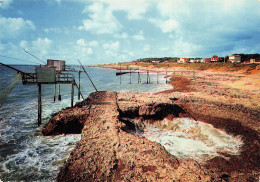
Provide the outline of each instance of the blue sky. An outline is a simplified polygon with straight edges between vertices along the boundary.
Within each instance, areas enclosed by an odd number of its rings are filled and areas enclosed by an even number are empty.
[[[30,62],[39,62],[24,52],[23,48],[45,61],[49,59],[57,59],[66,60],[68,64],[77,64],[79,58],[85,65],[131,61],[138,58],[151,57],[210,57],[215,54],[221,56],[230,55],[234,53],[260,53],[260,0],[0,0],[0,56],[0,62],[11,64],[30,64]],[[4,56],[22,59],[20,61],[4,57]]]

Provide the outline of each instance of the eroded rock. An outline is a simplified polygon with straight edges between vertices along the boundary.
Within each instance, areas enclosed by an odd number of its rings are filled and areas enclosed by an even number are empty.
[[[171,100],[164,95],[159,95],[106,92],[92,93],[87,100],[73,108],[69,108],[62,111],[55,115],[46,126],[44,132],[50,134],[68,133],[67,126],[75,120],[82,126],[81,131],[82,138],[64,165],[59,174],[58,181],[215,181],[241,179],[245,180],[250,179],[257,179],[256,175],[259,168],[257,162],[259,155],[255,154],[256,150],[259,150],[259,139],[257,135],[252,134],[252,129],[237,125],[231,125],[235,123],[230,119],[231,124],[226,124],[227,120],[210,120],[213,125],[217,127],[227,129],[229,132],[234,133],[242,128],[248,134],[238,133],[245,137],[246,142],[245,146],[251,147],[254,153],[246,159],[251,171],[256,171],[253,176],[247,173],[247,169],[240,166],[231,170],[228,167],[233,161],[237,161],[237,164],[242,164],[241,158],[234,157],[229,160],[218,157],[206,163],[201,164],[194,160],[190,159],[178,159],[167,152],[164,147],[157,143],[141,137],[136,136],[130,133],[126,132],[126,128],[130,128],[129,123],[122,121],[122,117],[134,118],[138,118],[140,122],[163,119],[167,117],[195,116],[203,120],[212,119],[207,116],[196,114],[197,110],[186,106],[182,99],[180,101],[185,109],[179,105],[175,104],[171,104]],[[227,167],[219,169],[219,165],[226,165]],[[249,136],[255,136],[252,142]],[[228,130],[228,125],[233,127]],[[245,175],[240,174],[243,170]],[[251,152],[245,149],[246,153]],[[244,157],[247,157],[242,153]]]

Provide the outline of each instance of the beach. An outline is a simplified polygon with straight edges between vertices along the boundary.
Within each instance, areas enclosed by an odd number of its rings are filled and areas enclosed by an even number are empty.
[[[171,78],[172,89],[156,93],[128,92],[98,92],[90,94],[88,98],[74,107],[65,109],[54,115],[43,129],[43,135],[51,135],[77,133],[81,133],[81,139],[60,171],[58,177],[58,181],[80,181],[84,180],[91,181],[121,181],[173,181],[255,181],[259,181],[259,152],[260,148],[259,125],[259,74],[253,74],[221,72],[214,70],[201,71],[195,70],[195,74],[184,74],[182,78],[176,73]],[[172,155],[176,148],[186,144],[183,149],[198,153],[195,157],[191,155]],[[182,132],[181,137],[186,139],[178,144],[179,138],[172,143],[168,139],[174,137],[172,131]],[[192,151],[199,144],[208,148],[210,152],[198,150]],[[164,145],[159,135],[163,135],[164,139],[169,142]],[[178,71],[175,67],[173,71]],[[209,131],[207,133],[201,131]]]

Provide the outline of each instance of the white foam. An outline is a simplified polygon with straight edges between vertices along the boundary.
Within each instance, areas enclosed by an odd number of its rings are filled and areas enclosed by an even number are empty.
[[[167,119],[153,124],[148,124],[144,130],[144,136],[150,140],[155,141],[159,143],[164,146],[166,150],[170,152],[173,155],[182,158],[192,158],[198,161],[204,161],[219,155],[223,152],[232,155],[240,155],[240,148],[243,144],[240,136],[230,136],[225,132],[216,128],[209,124],[208,124],[188,118],[177,118],[171,121]]]
[[[80,140],[81,136],[80,134],[76,135],[68,135],[50,136],[46,137],[40,136],[34,137],[27,141],[27,146],[16,154],[9,156],[7,161],[3,162],[2,169],[5,173],[9,173],[11,175],[7,179],[9,180],[16,179],[17,176],[23,176],[23,173],[27,174],[24,180],[32,177],[39,180],[42,176],[46,179],[55,179],[57,175],[59,169],[67,158],[69,153],[75,146],[76,142]]]

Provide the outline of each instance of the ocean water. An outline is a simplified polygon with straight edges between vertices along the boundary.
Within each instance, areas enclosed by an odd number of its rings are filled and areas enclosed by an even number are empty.
[[[80,135],[76,135],[42,136],[41,131],[42,126],[47,123],[53,113],[70,106],[71,89],[71,85],[61,85],[61,91],[62,101],[58,102],[56,97],[56,102],[54,102],[54,85],[42,85],[42,107],[43,111],[42,116],[43,122],[41,127],[37,127],[37,119],[38,89],[36,85],[22,85],[21,80],[9,95],[0,109],[0,181],[55,181],[60,168],[81,137]],[[158,92],[172,88],[165,83],[165,74],[159,74],[159,84],[157,84],[157,74],[150,72],[150,79],[152,84],[145,84],[146,80],[146,73],[141,73],[141,84],[138,85],[137,74],[133,73],[131,79],[132,84],[129,84],[130,80],[130,74],[122,75],[120,85],[120,77],[115,76],[116,70],[96,68],[85,68],[99,91],[129,91]],[[12,81],[16,74],[16,72],[5,67],[0,66],[0,92],[4,90]],[[85,98],[91,93],[95,91],[86,75],[82,72],[81,77],[81,91]],[[35,72],[35,66],[14,66],[25,72]],[[77,101],[77,91],[75,87],[75,94],[74,101]],[[78,82],[78,74],[75,73],[76,82]]]
[[[173,155],[180,158],[191,158],[203,163],[207,160],[211,159],[216,156],[220,156],[227,159],[223,154],[224,153],[231,155],[238,155],[240,154],[243,143],[241,136],[233,136],[228,134],[224,131],[213,127],[213,125],[197,121],[191,118],[175,118],[172,120],[164,119],[163,121],[152,124],[147,124],[142,134],[142,136],[148,139],[159,143],[164,146],[167,151]]]

